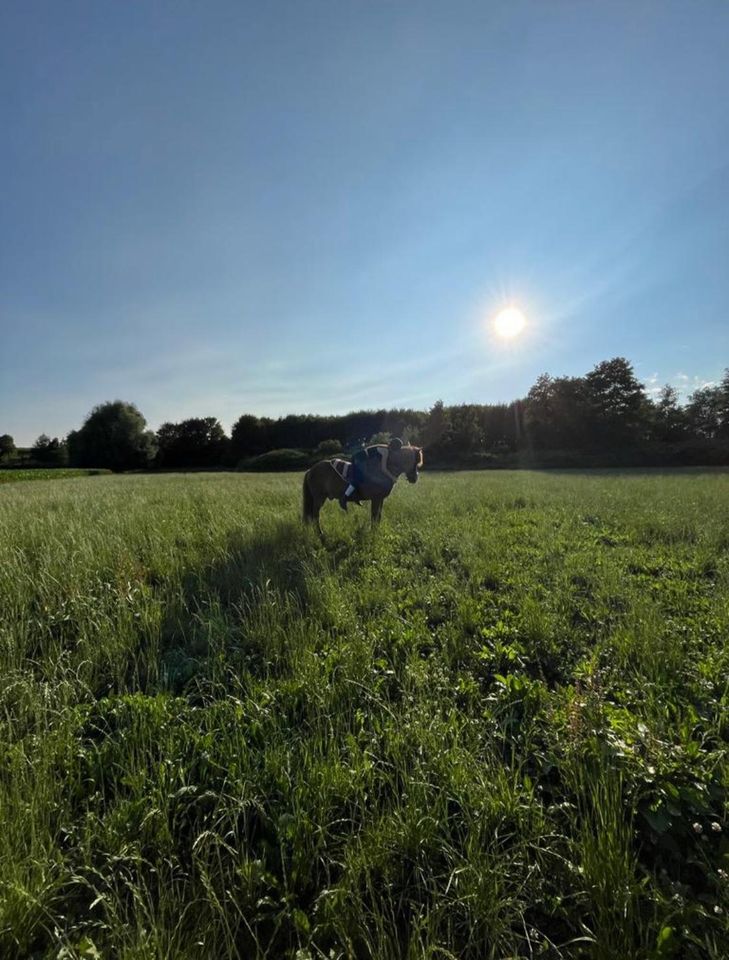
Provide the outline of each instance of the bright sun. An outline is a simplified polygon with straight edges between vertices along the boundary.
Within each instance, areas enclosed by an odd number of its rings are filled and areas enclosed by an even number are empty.
[[[522,311],[515,307],[511,306],[501,310],[496,316],[494,320],[494,325],[496,333],[503,339],[512,339],[519,335],[525,327],[526,319]]]

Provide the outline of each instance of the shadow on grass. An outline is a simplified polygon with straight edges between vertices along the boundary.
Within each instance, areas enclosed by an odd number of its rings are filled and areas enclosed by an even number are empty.
[[[242,681],[247,675],[256,677],[269,674],[286,656],[286,630],[306,617],[312,606],[317,585],[342,550],[329,551],[312,530],[291,519],[284,519],[252,533],[237,531],[230,534],[218,560],[183,574],[178,593],[168,599],[161,632],[159,685],[169,691],[194,696],[197,689],[227,676],[226,686],[232,672]]]

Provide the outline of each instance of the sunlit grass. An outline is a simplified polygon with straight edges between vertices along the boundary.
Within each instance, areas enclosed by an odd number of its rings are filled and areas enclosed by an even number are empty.
[[[70,957],[418,957],[723,958],[728,940],[726,824],[729,653],[729,474],[699,471],[667,474],[424,474],[418,486],[398,486],[374,535],[364,513],[326,507],[324,545],[299,522],[300,477],[211,474],[95,478],[6,487],[0,497],[0,957]]]
[[[50,480],[67,479],[73,477],[87,477],[91,475],[97,475],[110,474],[109,470],[78,468],[35,468],[31,469],[0,469],[0,484],[5,484],[29,481]]]

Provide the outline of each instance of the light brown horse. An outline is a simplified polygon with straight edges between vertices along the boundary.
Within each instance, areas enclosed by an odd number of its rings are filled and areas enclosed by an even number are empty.
[[[348,480],[342,477],[335,467],[335,459],[319,461],[306,472],[303,482],[303,518],[305,522],[315,523],[321,533],[319,516],[321,508],[327,500],[339,500],[348,486]],[[423,463],[422,448],[407,445],[389,451],[387,466],[389,473],[396,479],[403,473],[411,484],[418,480],[418,469]],[[384,500],[392,490],[393,482],[388,489],[382,485],[365,481],[357,486],[356,500],[371,501],[371,523],[376,524],[380,519]]]

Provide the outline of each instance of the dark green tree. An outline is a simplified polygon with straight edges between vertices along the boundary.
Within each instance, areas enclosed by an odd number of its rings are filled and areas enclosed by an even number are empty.
[[[269,444],[269,438],[271,421],[265,418],[261,418],[248,414],[242,414],[234,425],[231,434],[231,446],[233,457],[236,460],[257,455],[272,448]]]
[[[335,456],[342,452],[342,445],[340,441],[335,439],[328,439],[320,442],[317,446],[315,452],[317,455],[324,459]]]
[[[470,404],[462,404],[448,409],[450,423],[447,434],[449,446],[456,451],[464,454],[477,452],[483,449],[484,439],[478,406]]]
[[[442,444],[448,432],[450,424],[450,420],[444,404],[442,400],[437,400],[430,409],[423,433],[423,439],[425,447],[436,448]]]
[[[529,391],[524,404],[524,425],[526,440],[531,447],[546,449],[575,449],[588,445],[590,438],[588,432],[589,410],[587,385],[584,378],[564,377],[555,378],[543,373]]]
[[[15,458],[17,451],[13,438],[10,434],[0,435],[0,462],[7,462]]]
[[[613,445],[625,443],[633,443],[645,438],[649,431],[650,423],[650,409],[643,385],[637,380],[632,366],[625,358],[618,357],[600,363],[584,378],[587,402],[589,406],[589,423],[590,439],[597,443]]]
[[[52,439],[45,434],[41,434],[37,439],[31,449],[31,456],[34,461],[49,467],[58,467],[68,465],[68,452],[66,444],[57,438]]]
[[[667,383],[661,390],[653,405],[652,439],[665,442],[678,441],[684,439],[687,434],[687,415],[685,411],[680,405],[677,390]]]
[[[117,400],[96,406],[87,417],[80,429],[69,434],[67,440],[71,463],[76,466],[108,468],[117,471],[144,468],[151,464],[156,450],[156,442],[154,434],[146,429],[146,420],[134,404]]]
[[[229,442],[219,421],[213,417],[193,418],[177,423],[164,423],[157,432],[157,463],[164,467],[208,467],[221,465],[225,459]]]
[[[723,439],[729,439],[729,368],[727,368],[719,385],[718,416],[719,414],[719,429],[718,434]]]
[[[475,407],[478,415],[483,446],[486,451],[496,453],[506,453],[514,451],[523,441],[525,401],[514,401],[509,404],[501,404],[479,405]]]
[[[422,446],[423,441],[423,431],[428,419],[428,414],[422,411],[407,409],[387,410],[382,429],[392,436],[399,437],[406,443],[411,443]]]
[[[712,385],[697,389],[690,397],[686,409],[686,417],[692,434],[697,437],[711,440],[721,436],[725,422],[722,393],[721,387],[717,385]]]

